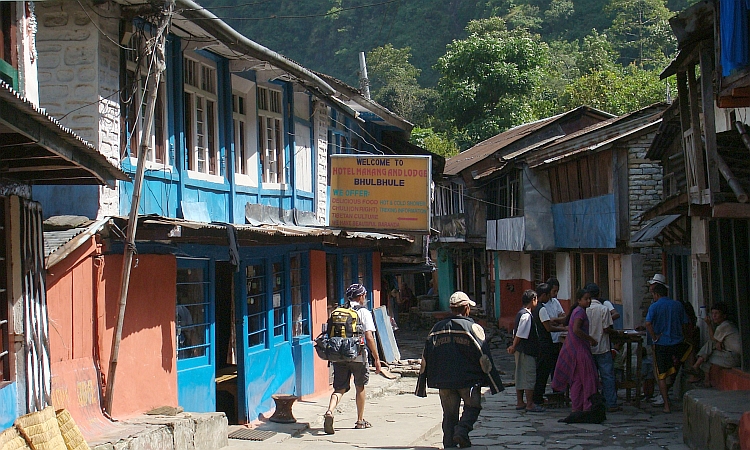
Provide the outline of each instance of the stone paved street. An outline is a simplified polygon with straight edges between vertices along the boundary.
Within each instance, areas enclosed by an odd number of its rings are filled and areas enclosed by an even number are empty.
[[[416,379],[405,377],[394,381],[373,375],[367,392],[373,397],[368,400],[365,416],[373,424],[373,428],[365,430],[353,430],[353,424],[356,418],[352,392],[345,396],[336,415],[336,434],[327,436],[322,430],[322,415],[327,407],[328,396],[305,400],[296,404],[293,411],[299,423],[290,425],[266,423],[258,428],[278,431],[277,435],[263,442],[230,440],[229,450],[275,448],[312,450],[319,448],[365,448],[412,449],[442,448],[441,412],[437,390],[429,390],[427,399],[418,398],[412,394]],[[682,442],[682,406],[676,401],[673,414],[663,414],[660,407],[654,407],[646,402],[639,409],[627,404],[623,405],[623,411],[609,414],[603,424],[567,424],[557,422],[570,412],[567,408],[550,408],[544,413],[520,413],[515,410],[515,390],[511,385],[503,393],[493,396],[486,393],[480,418],[470,437],[474,448],[511,449],[547,448],[552,449],[662,449],[675,450],[688,448]],[[396,334],[402,358],[414,358],[420,355],[424,330],[410,332],[401,330]],[[497,366],[507,374],[502,377],[505,382],[512,382],[513,361],[501,340],[496,339],[493,351]]]

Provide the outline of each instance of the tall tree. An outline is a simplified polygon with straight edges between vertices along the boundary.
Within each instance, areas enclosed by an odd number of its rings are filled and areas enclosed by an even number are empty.
[[[438,83],[440,98],[438,114],[458,136],[457,140],[462,148],[467,148],[477,142],[492,136],[504,130],[532,119],[532,111],[525,99],[532,91],[540,78],[541,70],[548,56],[548,46],[537,37],[521,27],[508,31],[502,18],[495,17],[470,22],[466,29],[469,37],[455,41],[448,45],[446,54],[439,59],[436,68],[443,75]]]
[[[371,83],[371,91],[373,99],[387,108],[414,123],[426,124],[430,115],[434,114],[434,106],[436,99],[436,94],[434,90],[421,87],[417,80],[421,71],[410,63],[411,53],[409,47],[398,49],[389,44],[385,46],[376,48],[369,52],[367,57],[368,73]]]
[[[612,37],[616,49],[620,52],[623,65],[634,63],[639,67],[650,69],[661,69],[676,50],[676,41],[667,21],[672,14],[667,7],[665,0],[610,0],[604,10],[614,15],[613,22],[607,33]]]

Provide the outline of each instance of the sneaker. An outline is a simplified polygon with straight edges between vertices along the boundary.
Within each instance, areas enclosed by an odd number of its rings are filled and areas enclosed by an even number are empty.
[[[663,397],[659,396],[653,401],[651,403],[652,406],[663,406],[665,402],[664,401]]]

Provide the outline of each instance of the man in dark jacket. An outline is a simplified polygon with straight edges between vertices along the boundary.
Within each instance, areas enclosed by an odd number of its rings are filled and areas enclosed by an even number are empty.
[[[477,305],[463,292],[457,291],[450,298],[451,316],[437,323],[432,329],[426,341],[422,362],[423,377],[426,376],[426,386],[438,389],[443,410],[443,419],[442,423],[444,447],[470,447],[471,443],[468,435],[477,419],[481,410],[481,386],[489,386],[493,394],[503,390],[502,382],[491,358],[489,347],[483,328],[469,317],[471,307]],[[463,410],[459,420],[459,410],[462,399],[464,403]]]

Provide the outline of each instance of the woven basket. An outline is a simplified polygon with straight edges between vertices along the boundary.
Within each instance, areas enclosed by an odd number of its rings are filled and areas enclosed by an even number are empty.
[[[22,416],[16,419],[15,424],[18,430],[33,450],[67,450],[59,428],[54,408],[50,406],[43,410]]]
[[[0,433],[0,450],[25,450],[30,448],[22,436],[18,432],[15,427],[12,427],[7,429]]]
[[[56,411],[57,420],[63,439],[68,450],[90,450],[81,432],[68,410],[64,409]]]

